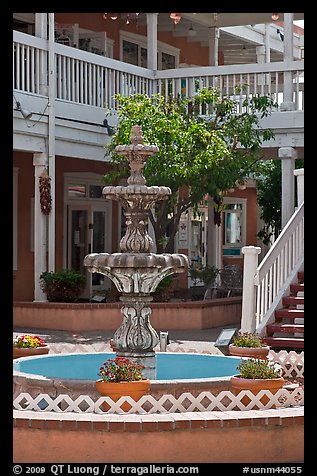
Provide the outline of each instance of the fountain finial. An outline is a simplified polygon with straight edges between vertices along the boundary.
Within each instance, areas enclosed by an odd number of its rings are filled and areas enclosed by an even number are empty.
[[[141,126],[137,125],[133,125],[135,126],[132,126],[132,131],[130,140],[131,144],[143,144],[144,140],[142,133],[142,130]]]

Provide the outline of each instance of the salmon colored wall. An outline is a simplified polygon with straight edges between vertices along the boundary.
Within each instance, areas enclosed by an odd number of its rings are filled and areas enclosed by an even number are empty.
[[[32,429],[27,420],[18,422],[13,432],[13,463],[56,463],[100,463],[182,463],[273,463],[277,462],[286,463],[302,462],[304,457],[303,443],[304,439],[303,424],[296,424],[295,420],[288,424],[283,425],[271,423],[261,426],[256,421],[257,411],[241,412],[241,427],[238,416],[230,418],[230,413],[240,413],[228,411],[222,428],[219,428],[221,416],[210,423],[210,428],[204,428],[204,418],[193,420],[191,429],[182,429],[181,413],[175,422],[169,415],[164,415],[166,421],[162,422],[156,415],[152,415],[152,421],[147,421],[149,430],[142,430],[136,415],[136,421],[129,419],[125,424],[120,415],[108,425],[113,425],[114,431],[108,431],[106,420],[94,421],[95,431],[80,429],[88,425],[79,418],[62,422],[63,430],[57,417],[48,419],[46,429],[43,428],[42,419],[44,415],[39,415],[38,420],[32,420]],[[259,419],[266,420],[263,411]],[[162,427],[161,431],[155,430],[160,423]],[[194,412],[195,417],[200,416],[199,412]],[[192,413],[188,413],[188,419],[191,419]],[[178,429],[172,430],[173,423]],[[206,412],[219,414],[223,412]]]
[[[34,176],[33,155],[26,152],[15,152],[13,156],[13,167],[18,167],[18,215],[17,219],[18,239],[17,237],[18,247],[17,253],[18,259],[18,270],[13,272],[13,300],[28,300],[33,299],[34,287],[34,282],[33,278],[34,272],[34,254],[31,250],[31,198],[34,197]],[[24,239],[19,239],[22,235]]]
[[[18,270],[14,272],[13,281],[13,301],[33,301],[34,297],[34,254],[31,250],[31,199],[34,195],[34,176],[33,155],[29,153],[18,152],[14,152],[13,162],[13,166],[19,168],[18,179],[18,235],[23,232],[23,239],[18,239]],[[102,176],[106,173],[108,165],[104,163],[96,161],[92,161],[56,156],[56,270],[62,269],[63,261],[63,215],[64,193],[64,172],[93,172],[98,173]],[[117,232],[118,220],[114,212],[114,228],[116,234]],[[117,247],[111,251],[117,251]],[[113,245],[117,243],[113,241]]]
[[[55,13],[55,21],[58,23],[71,24],[78,23],[79,27],[98,32],[103,31],[107,31],[107,37],[114,40],[114,59],[120,59],[120,36],[119,31],[120,29],[125,31],[145,36],[147,31],[146,26],[142,26],[138,24],[137,20],[131,20],[129,25],[126,25],[125,20],[118,20],[114,21],[109,18],[105,21],[102,13]],[[201,46],[200,42],[187,42],[185,38],[178,38],[173,36],[171,32],[158,32],[157,36],[158,40],[180,49],[179,63],[195,64],[201,66],[208,66],[208,47]],[[223,53],[219,51],[218,59],[219,65],[224,65],[224,60]]]
[[[94,330],[115,331],[122,322],[121,303],[63,303],[31,303],[15,302],[13,306],[13,322],[16,327],[32,327],[46,329],[55,329],[80,332]],[[241,297],[232,297],[205,301],[169,303],[151,303],[151,323],[156,330],[188,329],[204,329],[239,323],[241,319]]]

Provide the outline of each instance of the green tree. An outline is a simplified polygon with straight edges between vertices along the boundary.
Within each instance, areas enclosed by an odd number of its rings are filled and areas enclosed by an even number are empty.
[[[275,105],[268,96],[255,96],[244,100],[240,111],[238,101],[229,97],[221,96],[217,89],[204,88],[196,94],[194,100],[179,97],[166,101],[164,97],[158,94],[150,96],[138,94],[125,97],[119,94],[114,96],[118,105],[119,123],[111,142],[106,148],[106,153],[111,155],[112,172],[103,177],[105,182],[112,184],[121,178],[129,175],[128,165],[125,158],[115,153],[115,147],[120,144],[130,144],[131,127],[137,124],[141,126],[145,144],[156,144],[160,148],[158,153],[148,158],[144,169],[147,185],[162,185],[170,187],[172,194],[168,200],[157,202],[154,211],[150,211],[149,217],[154,229],[158,253],[174,251],[174,239],[177,232],[181,215],[191,208],[197,210],[199,203],[207,194],[219,201],[220,193],[235,186],[237,181],[241,182],[247,177],[261,158],[261,143],[273,137],[272,130],[260,130],[260,118],[270,114]],[[109,110],[106,115],[111,115]]]
[[[281,160],[276,159],[274,160],[267,160],[263,161],[258,164],[256,183],[257,193],[257,200],[260,207],[260,217],[264,220],[264,225],[258,233],[258,237],[262,240],[265,245],[268,245],[276,239],[280,233],[282,228],[281,221],[281,207],[282,183]],[[304,166],[304,162],[302,158],[295,161],[295,168],[300,168]]]

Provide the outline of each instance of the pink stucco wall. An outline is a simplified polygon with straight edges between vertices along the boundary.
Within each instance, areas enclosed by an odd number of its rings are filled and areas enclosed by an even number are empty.
[[[195,412],[171,414],[123,415],[102,415],[69,414],[65,416],[56,413],[18,412],[14,420],[13,445],[13,458],[15,463],[27,462],[68,463],[110,462],[121,463],[215,463],[244,462],[273,463],[302,462],[304,458],[303,437],[303,407],[266,410]]]
[[[28,302],[15,302],[13,306],[13,324],[18,327],[31,327],[36,328],[74,331],[105,330],[116,330],[122,322],[122,315],[120,311],[122,303],[87,304],[81,303],[74,303],[68,304],[64,303]],[[150,320],[154,328],[158,330],[189,329],[204,329],[233,324],[241,321],[241,297],[234,297],[230,298],[222,298],[211,300],[192,302],[151,303],[152,313]]]

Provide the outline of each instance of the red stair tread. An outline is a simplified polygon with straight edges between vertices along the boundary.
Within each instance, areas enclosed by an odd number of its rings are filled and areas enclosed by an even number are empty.
[[[285,296],[287,297],[283,297],[282,300],[283,305],[289,306],[294,305],[304,305],[304,297],[292,296]]]
[[[303,349],[304,347],[304,338],[300,338],[278,337],[265,337],[264,340],[266,344],[273,348],[276,347],[290,348],[297,349]]]
[[[304,333],[304,324],[296,324],[278,323],[275,323],[267,325],[267,333],[268,335],[277,332],[293,333],[296,332],[300,333]]]
[[[304,280],[304,271],[299,271],[297,274],[299,280]]]
[[[303,320],[298,324],[294,322],[296,318],[304,319],[304,272],[302,271],[297,274],[298,279],[297,283],[292,283],[290,286],[290,291],[288,295],[283,296],[282,301],[283,307],[274,311],[275,322],[271,323],[266,326],[266,336],[263,341],[273,349],[299,350],[304,349],[304,327]],[[296,294],[301,293],[301,295]]]
[[[304,292],[304,283],[294,283],[290,285],[290,291],[291,293]]]
[[[299,318],[304,318],[304,309],[293,309],[283,308],[285,309],[281,309],[275,310],[275,318],[277,319],[288,318],[292,319]]]

